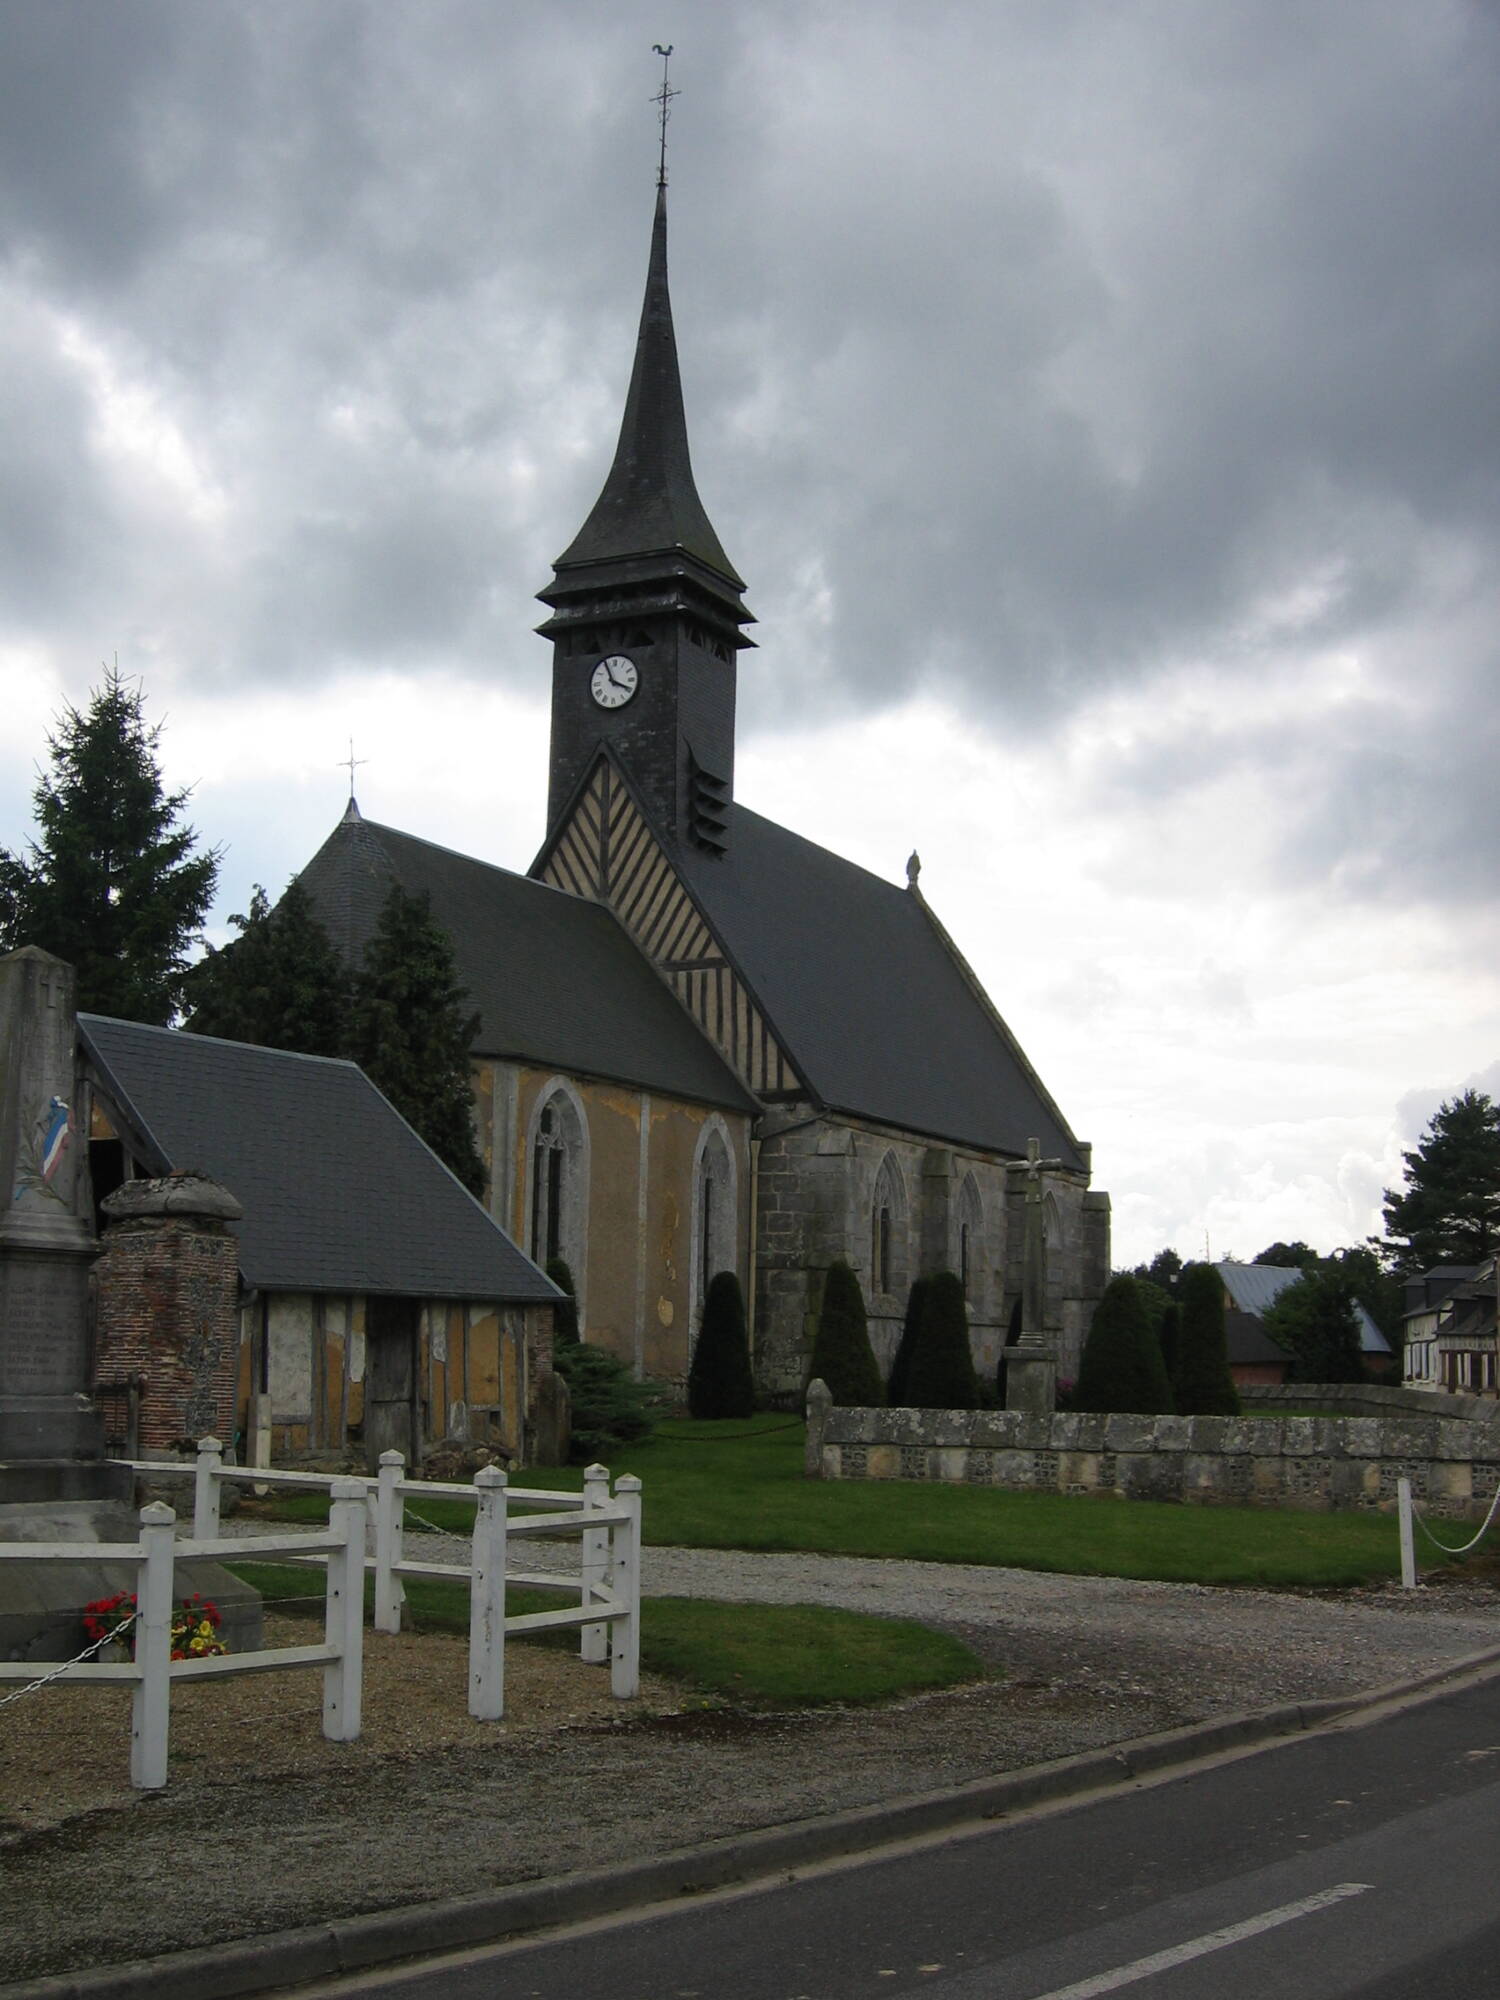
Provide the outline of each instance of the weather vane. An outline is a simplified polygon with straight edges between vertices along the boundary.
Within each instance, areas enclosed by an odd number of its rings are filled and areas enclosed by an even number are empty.
[[[369,760],[355,759],[352,736],[349,740],[349,756],[344,760],[340,760],[340,768],[347,768],[349,773],[350,799],[354,800],[354,773],[356,768]]]
[[[666,135],[671,100],[680,93],[670,86],[668,78],[668,64],[674,45],[654,44],[653,51],[663,60],[663,76],[661,89],[652,100],[659,105],[660,140],[658,188],[665,188],[667,184],[666,165]]]

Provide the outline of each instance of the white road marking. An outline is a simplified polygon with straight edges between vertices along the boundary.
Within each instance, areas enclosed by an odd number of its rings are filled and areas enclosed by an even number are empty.
[[[1325,1908],[1370,1889],[1373,1884],[1345,1883],[1223,1928],[1060,1989],[1036,1996],[1036,2000],[1092,2000],[1092,1996],[1106,1994],[1156,1973],[1183,1964]]]

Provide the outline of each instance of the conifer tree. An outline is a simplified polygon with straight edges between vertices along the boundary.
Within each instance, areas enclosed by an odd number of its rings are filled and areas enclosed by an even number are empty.
[[[688,1377],[688,1405],[691,1416],[702,1419],[744,1418],[754,1411],[754,1387],[743,1297],[737,1276],[729,1270],[714,1274],[706,1293],[701,1326]]]
[[[880,1407],[885,1399],[879,1370],[869,1341],[865,1305],[856,1274],[847,1263],[839,1259],[827,1271],[810,1366],[810,1377],[824,1380],[835,1404],[848,1407]]]
[[[411,897],[397,883],[389,893],[355,983],[351,1053],[379,1089],[472,1193],[481,1194],[485,1177],[473,1133],[469,1051],[479,1019],[465,1010],[466,995],[457,983],[450,940],[431,917],[427,896]]]
[[[1469,1090],[1439,1107],[1415,1149],[1404,1153],[1405,1189],[1385,1191],[1383,1209],[1388,1241],[1387,1252],[1398,1273],[1418,1273],[1442,1262],[1478,1263],[1500,1245],[1500,1108],[1481,1092]]]
[[[887,1384],[887,1401],[891,1407],[906,1407],[911,1357],[915,1349],[928,1280],[919,1276],[910,1287],[898,1346],[892,1362]]]
[[[168,1025],[181,1010],[183,978],[214,890],[220,860],[216,851],[196,854],[197,834],[179,821],[189,794],[164,792],[157,754],[160,729],[145,726],[143,691],[125,683],[116,669],[109,669],[83,712],[69,705],[49,738],[52,770],[40,777],[32,795],[38,832],[27,860],[0,848],[0,952],[35,944],[75,967],[79,1008],[157,1025]]]
[[[1152,1414],[1170,1413],[1174,1406],[1172,1391],[1141,1281],[1129,1276],[1115,1276],[1106,1287],[1095,1310],[1082,1354],[1079,1374],[1071,1405],[1076,1410]]]
[[[186,975],[185,994],[191,1011],[186,1026],[193,1032],[256,1045],[330,1057],[345,1056],[349,1045],[350,981],[302,886],[294,880],[273,910],[262,887],[255,885],[248,915],[234,915],[228,920],[242,935],[198,962]]]
[[[1180,1282],[1179,1302],[1181,1315],[1178,1339],[1177,1371],[1173,1386],[1178,1411],[1185,1415],[1236,1415],[1240,1405],[1228,1364],[1225,1289],[1217,1271],[1208,1263],[1192,1263],[1185,1267]]]
[[[981,1397],[970,1348],[967,1310],[962,1285],[956,1274],[944,1270],[928,1277],[921,1302],[920,1317],[906,1377],[905,1392],[908,1405],[919,1408],[977,1408]]]

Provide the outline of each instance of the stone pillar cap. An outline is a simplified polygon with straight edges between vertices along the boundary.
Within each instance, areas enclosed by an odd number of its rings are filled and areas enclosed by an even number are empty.
[[[112,1222],[171,1215],[195,1216],[225,1222],[237,1221],[243,1217],[243,1206],[227,1189],[202,1172],[187,1170],[156,1178],[128,1180],[102,1202],[102,1209]]]

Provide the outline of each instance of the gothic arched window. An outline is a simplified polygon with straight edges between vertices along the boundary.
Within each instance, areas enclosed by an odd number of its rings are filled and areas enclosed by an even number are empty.
[[[985,1275],[983,1204],[974,1175],[969,1172],[961,1184],[957,1204],[958,1233],[957,1252],[958,1273],[965,1298],[972,1304],[983,1304]]]
[[[878,1295],[894,1295],[905,1289],[905,1234],[906,1206],[904,1182],[894,1154],[889,1152],[882,1161],[875,1180],[871,1211],[871,1290]]]
[[[721,1271],[738,1271],[737,1181],[734,1159],[723,1120],[716,1115],[704,1125],[696,1149],[693,1190],[692,1297],[695,1312],[700,1312],[711,1280]]]
[[[528,1246],[533,1261],[543,1266],[558,1259],[568,1263],[581,1303],[587,1232],[587,1127],[582,1105],[572,1087],[557,1079],[540,1097],[532,1117],[529,1139],[527,1190]]]

